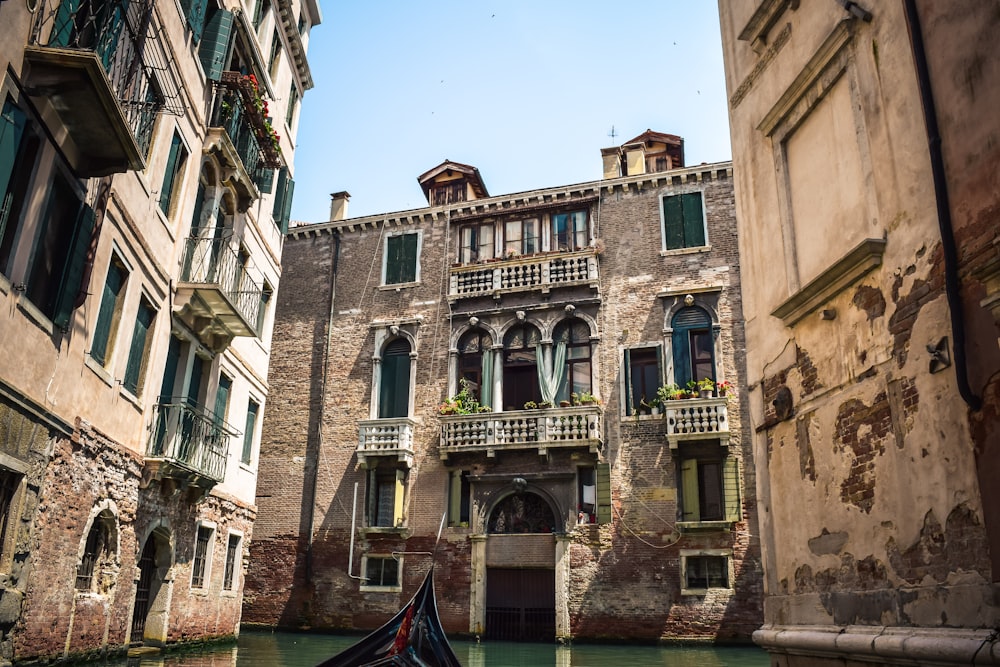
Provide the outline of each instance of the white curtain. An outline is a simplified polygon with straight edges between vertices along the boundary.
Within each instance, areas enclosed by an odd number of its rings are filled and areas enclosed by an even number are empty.
[[[556,395],[565,375],[566,370],[565,366],[567,350],[566,343],[561,341],[554,344],[554,358],[550,367],[546,362],[545,355],[541,346],[536,347],[536,360],[538,379],[543,401],[547,401],[555,405]]]

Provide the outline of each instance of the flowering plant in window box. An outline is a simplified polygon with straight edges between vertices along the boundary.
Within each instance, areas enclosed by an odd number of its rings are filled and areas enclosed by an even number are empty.
[[[722,381],[716,384],[716,388],[720,397],[726,396],[727,392],[733,388],[732,382],[727,381]]]
[[[447,398],[438,408],[439,414],[444,415],[465,415],[490,412],[491,408],[489,406],[481,405],[473,392],[467,379],[463,378],[460,381],[460,390],[455,396]]]
[[[715,381],[707,377],[697,382],[697,387],[701,397],[706,398],[710,397],[714,391],[715,387]]]
[[[670,384],[660,386],[657,391],[657,400],[662,404],[668,401],[675,400],[679,400],[684,392],[677,384],[672,383]]]

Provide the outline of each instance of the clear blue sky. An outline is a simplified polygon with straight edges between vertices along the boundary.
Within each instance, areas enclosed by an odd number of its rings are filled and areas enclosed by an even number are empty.
[[[427,206],[416,176],[448,159],[478,167],[491,196],[583,182],[601,178],[601,148],[620,144],[648,129],[684,136],[687,165],[731,159],[717,4],[714,0],[664,0],[601,2],[587,0],[481,1],[323,0],[323,23],[312,30],[308,55],[315,86],[303,99],[295,163],[294,219],[313,223],[328,220],[330,192],[350,191],[349,218]]]

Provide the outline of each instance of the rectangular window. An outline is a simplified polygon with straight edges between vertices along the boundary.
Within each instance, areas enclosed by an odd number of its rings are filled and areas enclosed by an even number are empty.
[[[606,524],[611,522],[611,503],[610,464],[600,463],[590,467],[579,467],[577,473],[578,499],[578,513],[577,520],[579,524]]]
[[[146,299],[141,297],[137,312],[125,374],[122,385],[135,396],[138,396],[141,390],[148,360],[151,338],[150,332],[155,318],[156,311]]]
[[[433,205],[438,206],[466,201],[466,185],[465,181],[460,181],[455,183],[447,184],[436,187],[432,190]]]
[[[232,387],[232,379],[222,373],[219,378],[219,382],[216,394],[215,407],[214,412],[216,425],[220,426],[225,423],[228,411],[229,398]]]
[[[128,272],[120,261],[113,256],[110,263],[102,294],[100,306],[94,332],[90,354],[92,358],[103,366],[107,365],[109,350],[113,347],[114,335],[117,331],[125,292],[125,286],[128,276]]]
[[[508,221],[504,223],[504,257],[510,257],[537,253],[540,249],[539,226],[537,218],[524,220]]]
[[[187,158],[187,150],[183,143],[179,134],[175,131],[172,136],[170,147],[159,198],[159,208],[169,218],[174,206],[174,194],[179,188]]]
[[[270,0],[256,0],[254,10],[252,23],[255,30],[259,29],[263,21],[270,9]]]
[[[494,258],[494,228],[492,223],[486,224],[477,224],[461,226],[459,234],[460,244],[458,262],[467,263]]]
[[[390,236],[386,239],[384,261],[384,277],[383,284],[388,285],[415,282],[419,279],[419,267],[418,263],[419,245],[419,233],[408,233]]]
[[[293,82],[290,88],[288,103],[286,110],[286,124],[289,129],[292,130],[298,106],[299,94],[295,83]]]
[[[688,555],[683,558],[684,566],[683,580],[685,589],[692,591],[705,590],[712,588],[730,588],[729,577],[729,557],[719,555]]]
[[[467,471],[455,470],[450,472],[449,497],[449,514],[448,525],[468,527],[470,519],[470,484]]]
[[[372,527],[401,527],[403,523],[403,506],[406,474],[405,470],[387,469],[374,469],[369,471],[368,500],[368,525]]]
[[[657,391],[662,384],[661,359],[661,345],[647,347],[626,349],[623,367],[626,375],[625,380],[626,393],[624,402],[626,415],[647,414],[651,411],[650,405],[657,395]]]
[[[237,579],[236,573],[238,564],[240,563],[241,537],[237,534],[230,534],[228,539],[223,581],[223,590],[233,590]]]
[[[275,30],[272,40],[269,62],[269,72],[271,80],[275,81],[277,77],[282,45],[279,33]]]
[[[8,95],[0,114],[0,272],[9,277],[13,262],[15,245],[23,211],[28,199],[30,185],[41,146],[40,138],[24,113]]]
[[[207,587],[207,583],[210,575],[210,547],[214,531],[212,527],[200,525],[198,527],[195,545],[194,555],[192,559],[192,569],[191,588],[202,588]]]
[[[251,399],[248,404],[244,435],[243,446],[241,456],[241,463],[248,464],[251,462],[253,443],[259,406],[255,401]]]
[[[681,519],[682,523],[717,522],[736,522],[742,519],[742,510],[740,500],[738,462],[735,458],[727,456],[723,458],[685,458],[681,460],[681,494],[682,498]]]
[[[705,218],[704,220],[702,192],[695,192],[678,195],[664,196],[662,209],[664,246],[666,250],[702,247],[706,245]]]
[[[587,212],[583,211],[576,212],[552,214],[552,250],[559,251],[572,251],[586,247],[588,240]]]
[[[399,570],[401,561],[389,556],[367,556],[366,558],[364,586],[373,587],[396,587],[400,586]]]

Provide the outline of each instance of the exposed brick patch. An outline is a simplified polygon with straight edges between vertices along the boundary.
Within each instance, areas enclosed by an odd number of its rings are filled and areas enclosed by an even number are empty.
[[[797,421],[796,428],[796,442],[799,452],[800,473],[803,479],[808,479],[813,482],[817,481],[817,476],[815,464],[815,459],[810,440],[809,429],[812,419],[812,412]]]
[[[909,292],[905,294],[900,294],[903,282],[903,275],[897,275],[892,287],[892,300],[896,307],[889,319],[888,329],[893,336],[893,355],[900,369],[905,365],[913,326],[922,307],[938,298],[943,292],[943,252],[939,243],[931,253],[931,263],[928,280],[918,279],[914,280]]]
[[[872,555],[858,561],[850,552],[841,555],[839,568],[829,568],[814,573],[809,565],[801,565],[795,572],[795,593],[809,592],[865,591],[889,588],[888,572],[884,563]]]
[[[870,322],[884,315],[886,308],[886,302],[882,292],[878,288],[865,285],[861,285],[856,290],[852,300],[852,304],[859,309],[865,312]]]
[[[888,539],[887,551],[894,574],[910,583],[917,584],[929,576],[938,582],[946,581],[950,573],[958,571],[988,571],[989,563],[986,532],[977,515],[965,502],[952,509],[943,528],[932,509],[927,512],[918,539],[902,551],[893,538]]]
[[[818,371],[807,352],[798,346],[796,348],[796,365],[800,373],[802,382],[803,390],[807,395],[815,392],[824,386],[819,380]]]
[[[891,413],[886,392],[880,392],[869,407],[857,399],[848,400],[840,406],[836,421],[836,441],[840,443],[839,452],[849,451],[853,456],[849,473],[841,484],[841,500],[856,507],[869,514],[874,503],[875,477],[875,458],[885,453],[884,438],[891,432]]]

